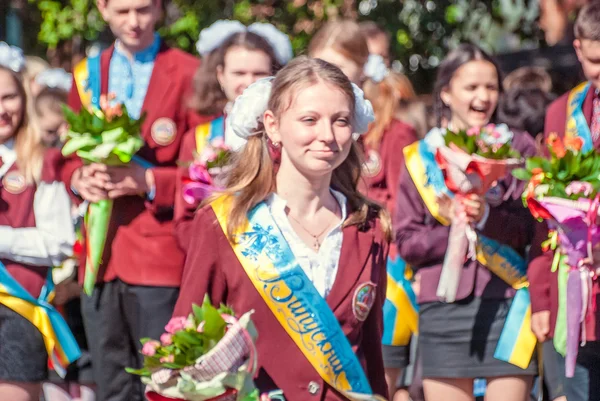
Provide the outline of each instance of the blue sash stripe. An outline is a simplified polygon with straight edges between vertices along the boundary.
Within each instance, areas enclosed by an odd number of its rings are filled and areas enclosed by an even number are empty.
[[[588,92],[591,87],[591,83],[588,82],[584,90],[576,94],[573,98],[571,106],[573,110],[572,118],[574,118],[576,124],[577,134],[583,141],[582,152],[586,152],[590,151],[594,148],[590,130],[586,119],[583,113],[583,104]]]
[[[209,143],[210,142],[218,138],[224,138],[224,116],[220,116],[220,117],[210,122],[210,135],[208,139]]]
[[[272,291],[268,294],[274,303],[294,304],[294,309],[306,311],[314,320],[314,329],[304,334],[316,338],[326,339],[337,359],[337,365],[331,366],[336,376],[344,372],[353,392],[372,395],[372,390],[361,365],[342,329],[336,317],[324,299],[318,292],[297,262],[289,245],[277,227],[265,203],[261,203],[248,213],[249,229],[243,236],[250,237],[255,237],[255,240],[249,241],[248,255],[258,255],[262,253],[261,247],[268,247],[269,258],[275,268],[279,273],[279,277],[261,278],[261,281],[267,283],[284,282],[291,291],[281,296],[277,294],[278,286],[273,287]],[[292,332],[304,326],[295,321],[289,322]],[[258,238],[264,235],[267,237]]]

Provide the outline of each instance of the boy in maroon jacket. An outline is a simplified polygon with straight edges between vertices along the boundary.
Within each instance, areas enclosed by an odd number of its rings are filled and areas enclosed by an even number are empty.
[[[132,163],[126,167],[109,167],[99,164],[84,165],[78,158],[67,160],[62,178],[79,198],[92,202],[104,199],[115,199],[107,239],[96,286],[91,297],[82,295],[82,310],[94,366],[95,380],[98,385],[98,401],[143,400],[141,381],[125,372],[125,367],[141,367],[142,359],[138,352],[141,337],[159,338],[171,315],[178,295],[184,255],[177,245],[173,233],[173,208],[175,192],[176,165],[184,133],[197,124],[187,110],[186,96],[199,63],[194,57],[165,45],[154,30],[162,10],[161,0],[97,0],[98,9],[118,40],[97,59],[84,60],[75,70],[73,87],[68,104],[76,110],[97,100],[88,90],[96,81],[100,94],[114,93],[118,102],[124,103],[133,118],[147,113],[142,129],[145,146],[136,154],[146,162]],[[83,279],[85,263],[81,263],[80,275]]]

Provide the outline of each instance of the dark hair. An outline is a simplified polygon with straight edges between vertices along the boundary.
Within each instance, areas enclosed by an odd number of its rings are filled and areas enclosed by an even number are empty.
[[[501,94],[503,91],[501,73],[496,61],[489,55],[480,48],[473,44],[467,43],[463,43],[449,53],[439,66],[433,92],[434,98],[434,111],[436,118],[436,125],[441,126],[443,119],[451,119],[450,108],[444,104],[441,98],[441,92],[448,87],[457,70],[464,65],[472,61],[487,61],[495,66],[498,76],[498,87]]]
[[[509,89],[502,98],[498,107],[498,121],[506,124],[514,129],[525,131],[535,138],[539,134],[544,132],[544,126],[546,109],[553,99],[551,95],[539,88],[522,86]]]
[[[549,73],[542,67],[529,66],[525,66],[516,69],[506,76],[503,81],[504,89],[507,91],[514,87],[521,87],[538,88],[545,92],[550,93],[552,90],[552,79]]]
[[[54,88],[44,87],[40,92],[34,99],[34,110],[37,116],[42,115],[42,105],[46,105],[51,111],[59,114],[63,113],[61,106],[67,103],[68,98],[68,94],[64,91],[58,88]]]
[[[273,49],[269,44],[266,39],[254,33],[245,31],[233,34],[219,47],[204,57],[203,61],[194,78],[194,93],[191,99],[190,107],[203,115],[214,115],[222,113],[225,106],[228,100],[219,83],[217,77],[217,68],[224,65],[225,56],[230,48],[235,47],[240,47],[250,50],[260,51],[266,54],[271,59],[273,76],[281,67]]]
[[[594,1],[592,0],[587,3],[579,12],[574,25],[574,34],[577,39],[587,39],[595,41],[600,41],[600,1]]]

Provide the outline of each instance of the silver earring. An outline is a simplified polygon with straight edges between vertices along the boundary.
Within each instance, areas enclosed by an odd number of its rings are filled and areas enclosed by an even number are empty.
[[[272,142],[273,146],[273,147],[278,148],[280,147],[280,142]]]

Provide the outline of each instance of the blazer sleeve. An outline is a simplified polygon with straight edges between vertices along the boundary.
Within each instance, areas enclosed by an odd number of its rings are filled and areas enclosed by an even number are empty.
[[[390,198],[387,206],[389,211],[393,211],[396,204],[396,190],[399,184],[400,175],[404,165],[404,156],[403,149],[417,140],[416,133],[412,127],[403,124],[400,132],[396,136],[391,149],[393,153],[393,157],[388,157],[386,167],[386,187],[390,189]]]
[[[367,366],[366,370],[369,382],[375,394],[388,398],[388,388],[385,379],[385,374],[382,362],[383,361],[381,340],[383,332],[383,307],[386,297],[387,276],[385,266],[390,245],[386,244],[381,247],[377,256],[380,267],[380,274],[377,286],[377,290],[375,302],[372,310],[364,324],[365,330],[362,340],[361,347],[364,351]]]
[[[529,281],[529,287],[531,298],[532,313],[543,311],[551,310],[551,282],[552,278],[551,267],[553,259],[553,251],[543,252],[541,245],[548,237],[548,228],[546,222],[537,222],[535,228],[535,234],[531,245],[528,269],[527,274]]]
[[[187,316],[192,310],[192,304],[202,304],[205,294],[208,294],[213,304],[227,303],[227,284],[223,271],[224,267],[220,260],[220,243],[226,240],[222,231],[210,206],[206,206],[197,212],[192,224],[193,236],[190,240],[190,247],[185,262],[179,296],[172,316]]]
[[[396,243],[400,256],[415,269],[443,263],[447,247],[449,234],[449,227],[438,223],[428,212],[405,166],[401,172],[399,188],[394,216],[394,227],[396,235]]]
[[[82,202],[81,198],[74,193],[71,186],[71,180],[73,175],[76,170],[83,166],[83,163],[81,159],[75,155],[66,157],[63,163],[63,166],[60,173],[62,182],[64,183],[72,201],[77,204]],[[68,106],[76,112],[79,112],[82,106],[81,100],[78,93],[77,84],[74,77],[68,99]]]

